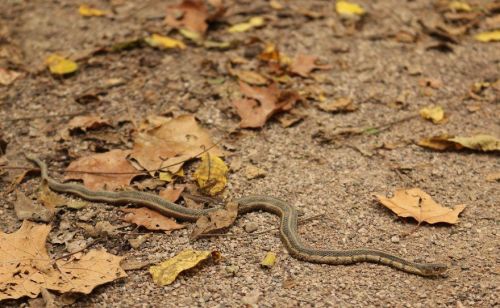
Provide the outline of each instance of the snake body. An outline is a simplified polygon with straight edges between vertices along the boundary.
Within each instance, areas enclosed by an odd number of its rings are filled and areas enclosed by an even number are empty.
[[[280,229],[280,236],[285,246],[291,255],[297,259],[309,262],[338,265],[344,265],[362,262],[370,262],[389,266],[405,272],[423,276],[439,276],[447,270],[447,265],[436,263],[416,263],[380,250],[363,248],[348,250],[331,250],[311,248],[303,243],[298,236],[297,227],[297,210],[288,203],[273,197],[258,195],[252,195],[236,200],[239,205],[238,215],[253,211],[261,210],[275,214],[281,218]],[[132,203],[142,205],[168,216],[187,221],[195,221],[200,217],[218,209],[215,208],[209,209],[191,209],[168,201],[154,194],[135,191],[110,192],[106,191],[92,191],[79,184],[60,183],[49,177],[46,164],[34,156],[27,155],[28,159],[38,165],[41,171],[42,179],[48,183],[49,188],[56,192],[73,194],[87,200],[117,204]]]

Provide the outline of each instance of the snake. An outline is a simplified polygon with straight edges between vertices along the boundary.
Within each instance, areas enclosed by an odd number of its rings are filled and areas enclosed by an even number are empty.
[[[259,195],[249,195],[236,200],[238,204],[238,216],[250,212],[259,210],[271,213],[280,217],[280,224],[279,231],[282,242],[292,257],[306,262],[337,265],[348,265],[363,262],[369,262],[384,265],[409,273],[427,277],[438,277],[447,271],[447,265],[439,263],[420,263],[409,261],[403,258],[381,250],[363,248],[344,250],[317,249],[304,244],[297,232],[298,213],[296,208],[288,203],[274,197]],[[60,183],[49,177],[46,163],[34,156],[27,154],[26,158],[37,165],[40,169],[41,177],[48,185],[51,190],[60,193],[66,193],[77,196],[89,201],[117,204],[135,204],[145,206],[164,215],[186,221],[195,221],[219,208],[197,209],[188,208],[172,202],[152,193],[135,191],[93,191],[80,184],[70,183]]]

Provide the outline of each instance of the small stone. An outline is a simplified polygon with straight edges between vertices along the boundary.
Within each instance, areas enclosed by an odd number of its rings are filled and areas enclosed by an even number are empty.
[[[259,300],[260,294],[260,292],[258,291],[253,291],[251,292],[242,298],[242,303],[252,307],[257,307],[257,304]]]
[[[257,224],[253,222],[248,222],[250,223],[245,224],[244,228],[247,233],[251,233],[256,231],[258,229],[258,225]]]
[[[231,266],[227,266],[226,265],[225,270],[229,277],[230,276],[235,276],[239,270],[239,267],[234,265],[229,265]]]
[[[396,235],[391,237],[391,242],[394,243],[399,243],[400,241],[400,240],[399,236]]]
[[[469,222],[467,223],[465,223],[464,226],[466,228],[471,228],[473,224]]]

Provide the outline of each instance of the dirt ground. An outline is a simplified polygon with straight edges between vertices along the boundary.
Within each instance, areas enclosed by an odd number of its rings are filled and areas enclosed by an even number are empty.
[[[191,114],[229,154],[224,160],[242,165],[232,169],[224,195],[228,199],[253,194],[273,195],[294,204],[305,218],[320,215],[299,225],[300,236],[314,247],[341,249],[367,247],[385,250],[412,260],[447,263],[451,268],[444,277],[427,279],[384,266],[364,263],[348,266],[319,265],[295,260],[284,248],[276,231],[258,233],[278,226],[278,217],[264,213],[250,213],[238,219],[228,232],[237,236],[206,238],[189,242],[190,227],[167,234],[129,226],[130,235],[116,236],[96,245],[114,254],[138,260],[165,260],[186,248],[219,250],[224,258],[219,264],[208,264],[180,275],[174,283],[163,288],[153,283],[147,268],[128,272],[126,278],[97,287],[91,294],[77,297],[74,307],[104,306],[131,307],[243,306],[278,307],[380,306],[405,307],[492,307],[500,305],[498,210],[500,197],[499,182],[486,179],[500,168],[496,154],[472,151],[435,151],[417,146],[418,139],[445,133],[462,136],[484,133],[499,137],[499,90],[492,87],[470,94],[473,83],[498,81],[500,64],[499,42],[483,43],[473,40],[473,34],[489,29],[485,20],[496,15],[483,16],[462,35],[446,36],[425,27],[440,14],[436,1],[356,1],[369,13],[360,20],[343,20],[336,14],[334,1],[273,1],[284,5],[283,9],[272,8],[267,1],[226,1],[227,11],[220,21],[211,24],[206,36],[213,40],[239,40],[230,50],[209,49],[193,44],[164,24],[166,5],[179,2],[154,0],[138,1],[86,1],[93,6],[114,11],[111,17],[84,18],[78,14],[78,4],[73,1],[33,1],[9,0],[0,2],[0,44],[11,47],[10,59],[0,53],[1,66],[25,74],[8,86],[0,86],[0,137],[7,145],[3,161],[8,166],[30,166],[21,154],[27,152],[39,154],[54,170],[65,167],[76,158],[113,149],[130,149],[134,121],[139,124],[146,116]],[[279,87],[297,90],[304,98],[294,107],[305,116],[303,120],[286,128],[274,117],[261,129],[241,129],[232,101],[240,94],[237,80],[226,71],[230,60],[251,71],[256,68],[255,52],[270,42],[278,45],[282,53],[292,56],[298,53],[317,56],[332,69],[313,72],[309,78],[295,76]],[[467,205],[457,225],[423,224],[418,229],[414,220],[400,218],[374,200],[373,194],[391,195],[397,188],[419,187],[444,206]],[[96,203],[82,210],[62,209],[52,223],[52,233],[57,233],[62,221],[69,222],[78,240],[92,240],[74,224],[84,219],[91,225],[103,220],[120,225],[122,213],[114,206]],[[94,135],[79,134],[66,141],[58,138],[73,116],[80,113],[112,119],[114,125]],[[153,34],[171,35],[186,42],[186,50],[161,50],[142,45],[113,51],[98,49]],[[76,60],[81,68],[74,74],[64,78],[52,76],[44,67],[44,59],[54,51]],[[11,192],[0,199],[0,231],[12,233],[21,225],[14,210],[15,193]],[[332,113],[319,110],[318,92],[328,101],[347,96],[359,107],[354,112]],[[439,126],[418,116],[420,108],[436,103],[444,108],[447,120]],[[266,18],[265,26],[242,33],[228,34],[227,27],[258,15]],[[16,187],[35,200],[40,177],[31,176]],[[133,249],[128,242],[138,231],[152,234],[138,249]],[[340,128],[377,128],[375,133],[335,135]],[[269,250],[278,254],[277,264],[268,270],[259,264]],[[4,194],[19,170],[7,170],[0,182]],[[246,168],[251,165],[265,170],[265,176],[248,180]],[[27,298],[1,303],[11,307],[33,305]],[[65,245],[48,244],[53,255],[65,253]],[[249,225],[257,225],[256,235],[245,231]],[[121,81],[111,87],[106,82],[112,79]],[[475,6],[491,3],[476,1]],[[51,171],[59,180],[63,176]]]

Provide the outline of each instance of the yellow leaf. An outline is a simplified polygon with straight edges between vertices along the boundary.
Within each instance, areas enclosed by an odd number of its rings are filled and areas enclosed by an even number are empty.
[[[201,34],[197,32],[193,31],[184,28],[180,28],[182,29],[179,29],[179,33],[188,39],[197,43],[201,42],[203,39]]]
[[[227,183],[227,179],[226,176],[228,171],[228,167],[227,167],[222,159],[216,156],[205,153],[202,156],[202,161],[195,172],[194,171],[194,176],[197,181],[199,186],[203,189],[207,189],[210,195],[214,195],[218,193],[223,190]]]
[[[336,10],[338,14],[351,16],[352,15],[363,15],[365,14],[365,10],[359,5],[354,3],[352,3],[345,1],[337,1],[336,6]]]
[[[228,29],[229,32],[234,33],[245,32],[255,27],[259,27],[263,25],[264,25],[264,18],[259,16],[258,17],[254,17],[249,20],[248,22],[244,23],[237,24],[233,26]]]
[[[443,222],[443,223],[456,224],[458,221],[458,215],[462,212],[466,205],[458,205],[453,209],[443,207],[437,203],[425,192],[417,188],[414,188],[406,190],[396,190],[394,197],[390,198],[380,195],[375,195],[384,206],[385,206],[401,217],[414,217],[419,223],[424,222],[431,224]]]
[[[448,6],[449,8],[449,9],[457,11],[464,11],[468,12],[471,11],[471,8],[469,4],[465,2],[461,1],[451,1]]]
[[[439,122],[443,121],[444,117],[444,111],[442,107],[440,106],[431,105],[420,109],[419,114],[425,119],[430,120],[435,124],[439,123]]]
[[[51,73],[57,75],[63,75],[70,74],[74,72],[78,69],[78,64],[61,56],[56,54],[52,54],[46,59],[46,63],[48,66]]]
[[[80,5],[79,10],[80,15],[87,17],[98,16],[96,17],[103,16],[104,16],[108,13],[105,11],[89,7],[89,6],[85,4],[81,4],[83,5]]]
[[[186,249],[174,257],[159,264],[159,265],[150,267],[149,270],[152,276],[154,282],[162,286],[169,285],[175,280],[179,273],[183,271],[194,267],[202,261],[206,259],[211,255],[211,251],[197,251],[189,249]]]
[[[492,136],[484,134],[479,134],[469,137],[456,137],[448,139],[449,141],[457,143],[468,149],[486,151],[500,151],[500,140]]]
[[[183,42],[169,37],[156,34],[154,34],[149,37],[145,38],[146,43],[153,47],[158,47],[170,49],[173,48],[185,49],[187,47],[186,46]]]
[[[173,174],[171,172],[167,171],[165,172],[159,172],[159,178],[161,181],[170,182],[173,180]]]
[[[268,252],[265,257],[261,262],[261,266],[269,268],[273,267],[276,261],[276,254],[273,252]]]
[[[484,32],[477,34],[473,37],[478,41],[483,42],[487,42],[500,41],[500,30],[495,30],[497,31]]]

